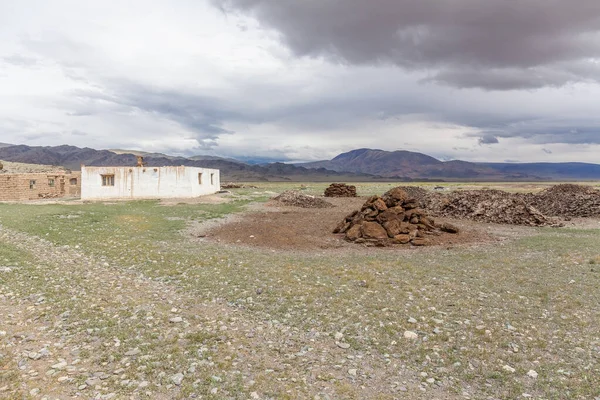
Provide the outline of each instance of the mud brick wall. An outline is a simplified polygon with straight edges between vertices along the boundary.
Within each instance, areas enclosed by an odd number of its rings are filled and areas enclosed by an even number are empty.
[[[0,174],[0,201],[16,201],[33,200],[47,198],[76,197],[80,195],[81,191],[81,173],[30,173],[28,174]]]

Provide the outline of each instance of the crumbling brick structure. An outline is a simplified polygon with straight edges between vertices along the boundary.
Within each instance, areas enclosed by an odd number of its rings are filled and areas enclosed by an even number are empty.
[[[49,173],[38,173],[0,174],[0,201],[15,201],[32,200],[45,198],[75,197],[80,196],[81,190],[81,174],[78,172],[53,172]]]

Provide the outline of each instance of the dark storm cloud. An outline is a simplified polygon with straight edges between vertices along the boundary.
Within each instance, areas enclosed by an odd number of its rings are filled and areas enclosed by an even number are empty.
[[[484,135],[480,137],[478,141],[480,145],[491,144],[495,144],[499,143],[498,139],[496,136],[488,134],[484,134]]]
[[[211,0],[225,12],[241,12],[255,16],[263,25],[279,32],[281,40],[298,56],[324,57],[338,62],[363,65],[390,63],[406,69],[428,72],[430,80],[458,87],[476,87],[501,90],[558,86],[573,82],[600,80],[600,68],[595,60],[600,56],[600,2],[596,0],[485,0],[334,0],[312,1],[282,0]]]
[[[545,120],[528,121],[518,122],[514,124],[507,124],[491,131],[484,130],[481,132],[467,135],[471,137],[477,137],[480,144],[498,143],[498,138],[522,138],[533,144],[559,144],[582,145],[589,145],[600,144],[600,119],[592,119],[585,121],[576,119],[556,121],[551,119],[543,119]]]
[[[473,128],[476,133],[467,134],[482,145],[492,145],[500,139],[520,137],[534,143],[600,144],[600,134],[595,127],[600,126],[600,118],[593,115],[586,122],[565,114],[565,121],[557,121],[537,109],[518,106],[525,101],[535,102],[541,98],[527,93],[477,93],[473,91],[458,93],[455,89],[415,83],[414,78],[393,67],[359,68],[342,68],[343,75],[319,85],[313,96],[297,96],[298,86],[264,78],[258,79],[241,74],[228,77],[237,91],[225,94],[215,90],[209,92],[179,87],[160,86],[138,80],[135,76],[106,76],[102,55],[84,44],[60,36],[40,41],[29,39],[23,42],[29,51],[60,66],[67,78],[85,83],[90,89],[80,89],[57,101],[55,105],[74,118],[87,116],[130,115],[141,112],[169,120],[185,128],[204,150],[216,146],[220,136],[233,133],[228,127],[238,124],[253,126],[270,123],[281,128],[281,136],[300,129],[307,132],[353,130],[363,121],[419,118],[430,123],[447,123]],[[560,69],[547,66],[535,67],[537,74],[519,66],[486,68],[475,72],[449,64],[441,65],[437,74],[430,74],[430,80],[468,87],[479,86],[497,89],[508,89],[513,87],[532,88],[594,76],[597,67],[581,61],[570,63],[563,61],[552,64]],[[294,6],[301,9],[312,2],[302,2]],[[266,0],[255,7],[269,9]],[[350,7],[356,7],[355,1],[347,0]],[[308,84],[317,87],[317,79]],[[469,57],[482,59],[484,54]]]

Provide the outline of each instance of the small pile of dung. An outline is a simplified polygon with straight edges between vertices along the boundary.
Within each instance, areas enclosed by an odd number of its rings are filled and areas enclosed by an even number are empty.
[[[343,183],[332,183],[329,187],[325,189],[324,196],[327,197],[357,197],[356,187],[352,185],[348,185]]]
[[[320,198],[313,196],[304,194],[299,192],[295,190],[287,190],[272,199],[284,205],[289,206],[305,208],[323,208],[334,207],[334,205]]]

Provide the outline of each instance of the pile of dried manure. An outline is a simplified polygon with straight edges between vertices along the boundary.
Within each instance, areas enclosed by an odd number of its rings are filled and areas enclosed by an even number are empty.
[[[410,244],[420,246],[429,244],[428,235],[439,235],[443,231],[457,234],[459,229],[449,224],[438,224],[422,209],[418,207],[417,201],[400,188],[394,188],[380,197],[374,196],[368,199],[359,210],[355,211],[344,218],[333,231],[333,233],[344,233],[346,240],[358,243],[365,243],[383,246],[398,244]]]
[[[294,190],[287,190],[272,199],[284,205],[289,206],[305,208],[323,208],[334,207],[334,205],[320,198],[314,196],[303,194],[298,191]]]
[[[426,208],[434,215],[438,216],[472,220],[480,222],[535,226],[556,226],[558,222],[546,216],[527,202],[526,196],[515,193],[510,193],[498,190],[471,190],[467,191],[457,191],[446,194],[432,193],[426,201]]]

